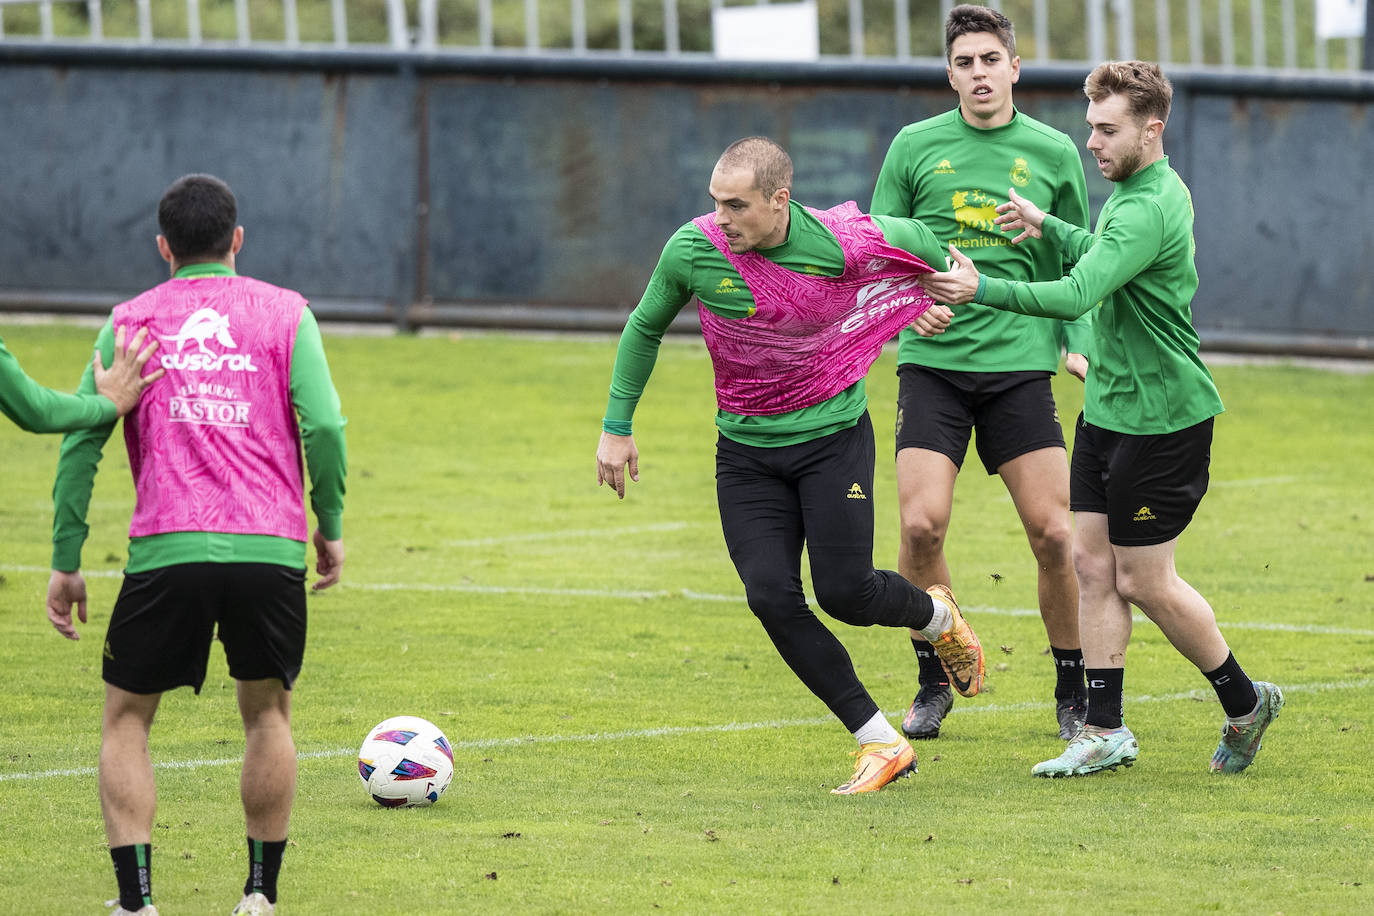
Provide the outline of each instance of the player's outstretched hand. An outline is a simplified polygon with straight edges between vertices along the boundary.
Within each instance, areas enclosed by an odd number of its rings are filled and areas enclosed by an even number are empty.
[[[335,584],[340,580],[341,572],[345,557],[344,543],[342,539],[327,540],[317,528],[313,534],[312,540],[317,554],[316,571],[322,578],[312,585],[312,590],[322,590]]]
[[[79,571],[67,572],[52,570],[47,592],[46,605],[48,618],[57,631],[69,639],[76,640],[80,638],[72,619],[72,607],[76,606],[79,619],[84,624],[87,620],[87,594],[84,579]]]
[[[951,322],[953,317],[953,311],[945,305],[937,304],[932,306],[915,319],[910,326],[919,336],[930,337],[944,333]]]
[[[598,485],[609,484],[613,487],[619,499],[624,499],[626,490],[627,464],[628,466],[628,478],[638,482],[638,452],[632,435],[626,436],[614,435],[603,431],[598,446],[596,455],[598,479]]]
[[[145,377],[142,373],[146,364],[160,346],[160,341],[155,339],[143,347],[149,331],[146,327],[140,328],[126,348],[125,343],[126,328],[122,326],[117,329],[112,363],[108,370],[103,366],[100,353],[96,352],[93,358],[94,376],[97,392],[111,400],[117,406],[119,416],[125,415],[136,406],[144,390],[165,374],[165,369],[160,368]]]
[[[953,265],[950,270],[919,275],[916,280],[937,302],[955,305],[968,303],[972,300],[978,289],[979,277],[978,271],[971,260],[951,244],[949,248]]]
[[[1011,240],[1012,245],[1019,244],[1027,239],[1038,239],[1042,237],[1042,227],[1046,214],[1031,202],[1017,193],[1014,189],[1009,189],[1009,201],[996,207],[999,216],[993,221],[1005,231],[1022,230],[1019,235]]]

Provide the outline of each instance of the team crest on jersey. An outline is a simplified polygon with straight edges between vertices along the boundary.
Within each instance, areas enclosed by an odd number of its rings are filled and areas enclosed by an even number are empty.
[[[162,366],[167,369],[186,371],[215,371],[225,368],[235,371],[258,372],[257,367],[253,365],[250,353],[216,353],[206,345],[212,339],[221,347],[228,349],[239,348],[229,331],[229,316],[219,314],[212,308],[206,307],[196,311],[186,318],[177,334],[160,338],[166,344],[176,344],[175,353],[164,353],[160,360]],[[188,354],[183,351],[193,341],[197,348]]]
[[[1029,184],[1031,177],[1031,171],[1025,158],[1016,157],[1009,173],[1010,180],[1018,187],[1024,187]]]

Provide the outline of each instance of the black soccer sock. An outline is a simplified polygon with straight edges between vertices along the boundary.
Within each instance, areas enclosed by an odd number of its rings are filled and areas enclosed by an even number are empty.
[[[918,659],[918,682],[922,687],[929,686],[937,686],[948,687],[949,683],[947,674],[937,655],[929,643],[922,640],[912,639],[912,644]]]
[[[275,904],[277,897],[277,883],[283,856],[287,841],[260,841],[247,838],[249,854],[249,876],[244,888],[245,895],[256,892],[264,895],[268,901]]]
[[[1123,724],[1123,696],[1124,668],[1097,668],[1086,670],[1088,701],[1088,708],[1085,724],[1109,729],[1120,728]]]
[[[1239,665],[1233,654],[1229,653],[1221,666],[1212,672],[1202,672],[1212,685],[1227,716],[1233,718],[1245,716],[1254,710],[1258,702],[1258,697],[1251,680]]]
[[[1084,662],[1081,649],[1061,649],[1050,646],[1056,668],[1057,680],[1054,695],[1057,701],[1074,696],[1081,696],[1085,693],[1084,670]]]
[[[120,905],[123,909],[134,912],[151,903],[151,844],[133,844],[110,848],[118,889]]]

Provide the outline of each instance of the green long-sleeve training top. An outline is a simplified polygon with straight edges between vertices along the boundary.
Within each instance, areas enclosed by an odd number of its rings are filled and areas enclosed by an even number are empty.
[[[981,275],[975,301],[1022,314],[1072,319],[1089,312],[1101,301],[1093,326],[1094,356],[1086,382],[1084,416],[1089,424],[1118,432],[1142,435],[1170,433],[1196,424],[1224,410],[1213,379],[1199,355],[1199,338],[1192,324],[1191,303],[1198,285],[1193,234],[1194,209],[1188,189],[1164,157],[1117,184],[1102,210],[1093,234],[1049,215],[1041,231],[1074,264],[1068,275],[1057,281],[1026,283]]]

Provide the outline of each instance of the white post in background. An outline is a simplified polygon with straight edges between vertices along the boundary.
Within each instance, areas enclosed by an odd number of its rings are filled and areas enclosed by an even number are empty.
[[[1105,30],[1104,0],[1086,0],[1086,51],[1089,62],[1094,65],[1107,59],[1107,44]]]
[[[1034,0],[1034,35],[1037,51],[1036,60],[1041,63],[1046,63],[1050,58],[1050,46],[1048,0]]]
[[[906,60],[910,58],[910,14],[908,0],[894,0],[893,9],[894,23],[895,57],[900,60]]]
[[[1204,62],[1203,23],[1199,0],[1188,0],[1189,59],[1192,66],[1201,66]]]
[[[387,10],[388,28],[390,45],[393,49],[402,50],[408,49],[409,45],[407,19],[404,0],[387,0]]]
[[[247,0],[235,0],[235,5],[237,36],[237,43],[243,47],[251,43],[251,27]]]
[[[633,25],[631,0],[618,0],[619,19],[618,24],[618,40],[620,53],[627,55],[633,53]],[[722,0],[712,0],[713,10]]]
[[[584,54],[587,50],[587,31],[586,20],[587,16],[585,0],[571,0],[572,30],[572,49],[575,54]]]
[[[331,0],[331,15],[333,31],[333,42],[335,47],[343,48],[348,46],[346,11],[344,0]]]
[[[289,47],[298,47],[300,43],[299,34],[299,25],[296,0],[283,0],[284,44]]]
[[[140,42],[145,43],[151,43],[153,38],[151,14],[151,0],[138,0],[137,7]]]
[[[1156,55],[1159,63],[1166,66],[1172,62],[1171,20],[1168,0],[1156,0],[1155,9],[1156,17],[1157,50]]]
[[[665,53],[671,56],[679,55],[681,48],[680,43],[679,18],[676,0],[663,0],[664,31],[665,41]]]
[[[98,42],[103,40],[103,13],[101,0],[88,0],[87,7],[90,26],[90,37],[92,41]]]
[[[54,35],[54,28],[52,0],[44,0],[39,4],[40,34],[43,40],[47,42],[52,42]]]
[[[187,31],[188,43],[194,46],[201,45],[202,37],[199,0],[186,0],[187,14]],[[92,0],[94,4],[100,0]]]
[[[1134,24],[1134,10],[1132,0],[1112,0],[1114,10],[1116,17],[1118,59],[1125,60],[1131,60],[1136,59]]]
[[[525,46],[527,51],[536,52],[540,49],[538,4],[537,0],[525,0],[524,7],[524,15],[526,38]]]
[[[1231,0],[1220,0],[1218,11],[1220,45],[1221,53],[1221,62],[1223,66],[1230,68],[1235,67],[1234,23]]]
[[[437,0],[420,0],[418,12],[419,18],[419,28],[418,45],[423,51],[433,53],[438,47],[438,5]]]

